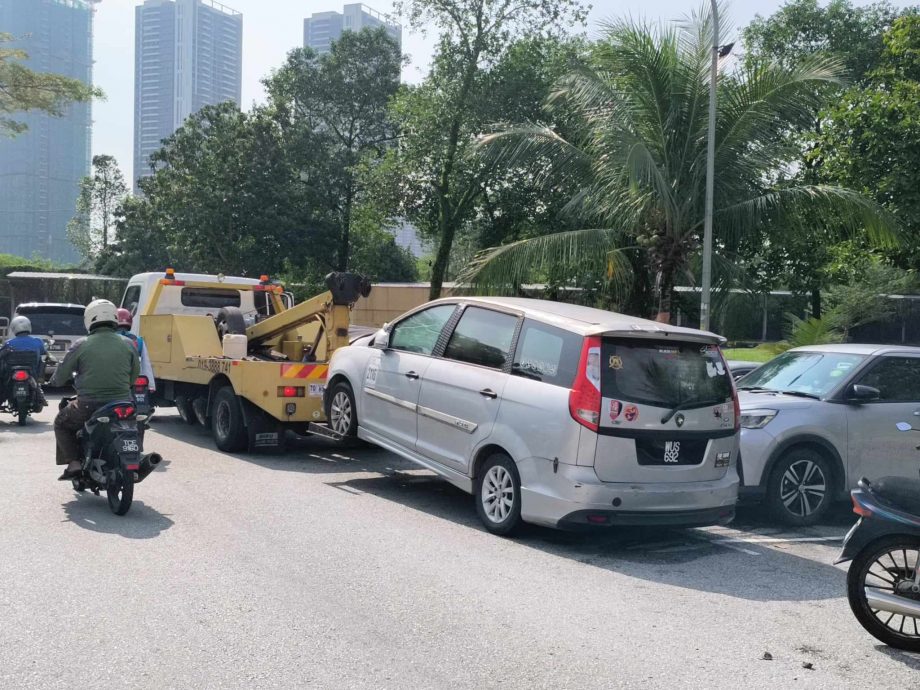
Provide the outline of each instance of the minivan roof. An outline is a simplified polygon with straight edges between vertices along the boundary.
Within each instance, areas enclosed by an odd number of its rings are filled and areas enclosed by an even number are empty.
[[[620,334],[624,335],[669,337],[674,336],[682,336],[694,340],[704,340],[722,344],[726,339],[713,333],[690,328],[680,327],[600,309],[553,301],[527,298],[474,296],[449,298],[438,300],[447,303],[453,302],[476,303],[515,310],[535,319],[555,324],[583,335]]]
[[[850,354],[867,356],[899,353],[920,354],[920,347],[892,345],[870,344],[842,343],[838,344],[832,344],[804,346],[791,350],[797,352],[817,352],[837,354]]]

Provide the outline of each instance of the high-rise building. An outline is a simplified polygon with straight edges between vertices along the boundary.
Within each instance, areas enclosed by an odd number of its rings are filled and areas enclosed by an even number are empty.
[[[54,117],[34,111],[14,114],[13,119],[27,124],[26,132],[10,139],[0,134],[0,251],[30,258],[36,256],[62,262],[72,262],[78,256],[67,238],[66,226],[74,215],[81,178],[89,173],[91,152],[91,107],[89,103],[70,104],[62,117]],[[37,72],[60,74],[90,84],[92,79],[92,31],[93,5],[99,0],[0,0],[0,31],[11,34],[15,39],[7,46],[23,50],[28,56],[23,65]]]
[[[385,27],[387,31],[397,42],[401,48],[402,28],[397,24],[388,23],[383,15],[360,3],[344,5],[342,13],[331,11],[315,13],[309,18],[304,18],[304,46],[309,47],[320,53],[329,52],[332,42],[338,39],[344,31],[359,31],[365,28]]]
[[[134,179],[151,174],[149,156],[161,147],[161,140],[172,134],[188,117],[202,107],[230,100],[239,104],[241,100],[242,42],[242,14],[211,0],[147,0],[135,9],[135,105],[134,128]]]

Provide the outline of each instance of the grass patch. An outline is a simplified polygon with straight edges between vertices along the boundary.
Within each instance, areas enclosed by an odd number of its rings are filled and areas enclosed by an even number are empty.
[[[724,349],[723,352],[726,359],[731,360],[761,362],[766,362],[774,358],[777,354],[774,344],[767,344],[751,348],[740,348]]]

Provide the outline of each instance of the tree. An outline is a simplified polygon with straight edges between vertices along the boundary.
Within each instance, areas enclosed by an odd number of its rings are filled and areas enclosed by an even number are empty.
[[[398,44],[381,28],[345,33],[332,44],[329,54],[318,55],[308,47],[291,51],[285,64],[264,81],[276,119],[281,125],[292,166],[299,167],[307,183],[317,191],[338,231],[336,267],[341,271],[349,267],[352,216],[355,205],[361,201],[363,192],[357,170],[363,158],[380,158],[395,138],[387,113],[387,105],[399,88],[402,59]]]
[[[770,17],[757,16],[743,32],[747,62],[772,60],[788,69],[816,54],[832,56],[840,61],[846,81],[851,84],[863,84],[880,63],[883,49],[882,36],[899,13],[889,2],[878,2],[857,8],[850,0],[833,0],[822,7],[816,0],[791,0]],[[765,280],[761,288],[770,289],[781,281],[794,292],[811,294],[813,317],[820,317],[822,312],[821,291],[830,278],[824,268],[830,259],[829,247],[834,243],[835,229],[805,211],[800,217],[787,216],[783,222],[765,224],[763,238],[753,239],[748,247],[763,260]],[[821,96],[810,110],[811,116],[780,136],[796,142],[799,154],[787,171],[780,173],[792,183],[803,182],[807,184],[837,183],[824,169],[824,158],[817,143],[827,122],[824,106],[839,98],[846,88],[843,83],[815,83],[814,87]]]
[[[7,46],[15,41],[15,37],[7,33],[0,33],[0,134],[11,136],[23,133],[28,125],[10,116],[16,113],[32,110],[39,110],[53,116],[62,116],[67,103],[87,101],[94,97],[103,97],[102,90],[87,85],[80,81],[60,75],[33,71],[20,62],[28,59],[28,54],[23,50]]]
[[[394,115],[401,127],[402,137],[396,156],[400,163],[403,210],[413,223],[437,239],[438,247],[432,270],[430,296],[434,299],[440,295],[456,233],[468,219],[490,173],[488,167],[472,162],[470,155],[475,136],[481,132],[482,122],[476,118],[477,108],[491,98],[484,75],[488,67],[500,59],[509,45],[518,37],[554,34],[567,25],[584,22],[585,11],[576,0],[400,0],[396,9],[415,27],[435,26],[442,34],[429,76],[422,85],[402,93],[394,105]]]
[[[884,48],[879,66],[869,75],[865,84],[847,90],[829,111],[826,124],[816,142],[816,153],[824,162],[824,176],[866,193],[894,213],[905,227],[903,248],[889,255],[895,264],[905,268],[915,268],[920,260],[920,188],[916,182],[920,177],[920,44],[920,15],[906,15],[896,20],[884,38]]]
[[[95,155],[92,160],[92,174],[81,179],[76,215],[68,225],[68,235],[71,242],[81,253],[85,259],[91,261],[102,251],[106,250],[114,230],[116,213],[128,190],[123,176],[114,157],[109,155]]]
[[[676,280],[691,279],[702,240],[711,23],[706,15],[678,28],[650,26],[630,20],[612,24],[586,64],[573,70],[560,86],[554,101],[573,110],[579,121],[568,140],[551,127],[538,123],[524,124],[484,138],[483,155],[513,165],[529,164],[541,172],[548,188],[561,176],[580,182],[570,206],[578,212],[588,228],[524,240],[484,251],[463,276],[480,286],[511,286],[564,265],[571,275],[606,264],[609,275],[629,283],[629,252],[640,251],[646,256],[657,288],[659,320],[668,321]],[[775,172],[795,157],[795,147],[782,146],[780,134],[808,121],[817,97],[814,85],[838,81],[841,66],[831,59],[814,57],[791,69],[771,63],[753,63],[719,82],[716,146],[715,215],[717,267],[729,270],[737,241],[767,217],[779,218],[805,210],[846,209],[851,227],[865,225],[879,238],[890,237],[891,224],[871,201],[847,189],[822,185],[790,184],[775,186],[768,183]]]

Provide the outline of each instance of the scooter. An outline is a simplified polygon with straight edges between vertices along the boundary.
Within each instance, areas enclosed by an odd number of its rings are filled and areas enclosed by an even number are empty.
[[[43,407],[38,382],[35,377],[36,357],[33,352],[13,352],[8,355],[6,362],[8,373],[4,383],[6,392],[5,399],[0,402],[0,410],[12,413],[17,419],[20,426],[26,425],[29,415],[34,412],[39,412]]]
[[[836,563],[851,561],[847,579],[847,593],[850,606],[857,619],[868,632],[887,645],[909,651],[920,652],[920,479],[908,479],[901,477],[885,477],[873,483],[864,477],[851,493],[854,511],[860,518],[846,536],[841,554]],[[895,425],[900,432],[918,431],[905,421]]]

